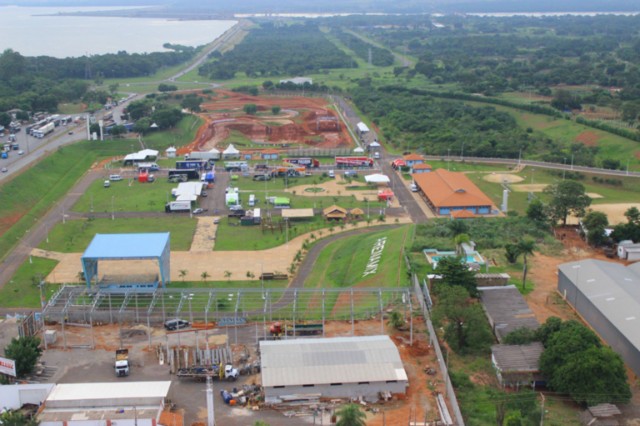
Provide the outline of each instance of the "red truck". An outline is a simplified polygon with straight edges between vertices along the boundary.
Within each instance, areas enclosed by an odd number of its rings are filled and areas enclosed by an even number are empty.
[[[374,161],[372,158],[362,156],[364,157],[348,156],[350,157],[335,157],[335,163],[337,168],[343,168],[366,167],[373,167]]]

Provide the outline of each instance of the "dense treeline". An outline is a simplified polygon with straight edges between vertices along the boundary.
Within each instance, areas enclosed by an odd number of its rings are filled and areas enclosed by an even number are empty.
[[[579,108],[583,103],[612,108],[626,123],[637,123],[640,111],[640,16],[599,15],[595,16],[528,17],[499,17],[443,16],[419,22],[406,17],[362,18],[343,18],[332,25],[358,25],[358,31],[399,51],[405,51],[419,58],[415,70],[437,84],[454,84],[467,93],[494,95],[507,91],[526,91],[548,96],[553,94],[553,87],[561,85],[585,86],[580,90],[572,92],[579,96],[575,105]],[[568,106],[559,103],[555,106],[560,110]],[[611,87],[618,89],[610,92]]]
[[[158,52],[146,54],[129,54],[124,52],[86,57],[60,59],[46,56],[34,57],[25,57],[9,48],[0,55],[0,111],[18,108],[27,111],[47,110],[51,112],[56,111],[58,103],[78,100],[93,101],[96,95],[88,92],[91,80],[95,79],[99,81],[104,78],[135,77],[151,75],[163,67],[176,65],[192,58],[198,49],[181,46],[166,45],[174,50],[170,52]],[[96,96],[104,102],[104,95]]]
[[[574,156],[575,164],[594,166],[599,148],[552,140],[520,128],[513,117],[505,112],[498,111],[492,106],[476,107],[467,105],[459,101],[438,99],[418,90],[393,86],[376,89],[369,86],[356,88],[353,92],[353,100],[361,111],[369,116],[382,130],[383,134],[387,140],[398,148],[415,150],[432,155],[447,155],[510,158],[517,158],[520,154],[545,161],[562,162],[564,158]]]
[[[360,58],[366,61],[369,61],[369,52],[371,55],[371,64],[377,66],[393,66],[394,60],[393,54],[389,50],[378,47],[370,43],[368,43],[350,33],[343,31],[336,31],[335,34],[338,39],[351,50],[357,54]]]
[[[250,77],[262,77],[287,75],[292,76],[310,73],[325,69],[342,68],[351,68],[357,66],[351,58],[326,39],[324,35],[313,22],[308,22],[303,25],[294,25],[277,27],[271,24],[265,24],[260,28],[252,30],[243,41],[232,50],[222,55],[214,55],[214,61],[204,64],[199,70],[199,74],[216,80],[233,78],[237,72],[243,72]]]

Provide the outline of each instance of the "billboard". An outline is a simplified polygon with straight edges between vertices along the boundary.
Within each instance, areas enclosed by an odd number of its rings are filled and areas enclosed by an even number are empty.
[[[7,358],[0,357],[0,373],[16,377],[16,372],[15,361]]]

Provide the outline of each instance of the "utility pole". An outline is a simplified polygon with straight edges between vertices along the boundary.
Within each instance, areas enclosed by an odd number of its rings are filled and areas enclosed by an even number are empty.
[[[545,397],[543,393],[540,393],[542,401],[541,402],[541,413],[540,426],[542,426],[544,425],[545,403]]]

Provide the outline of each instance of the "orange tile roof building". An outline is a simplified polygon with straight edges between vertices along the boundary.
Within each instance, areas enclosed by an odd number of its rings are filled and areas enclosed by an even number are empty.
[[[413,179],[426,203],[438,215],[466,217],[489,215],[496,209],[490,199],[463,173],[453,172],[442,169],[438,169],[432,172],[411,174]]]
[[[418,154],[412,153],[403,156],[403,159],[408,167],[413,167],[414,165],[426,163],[425,159],[422,155]]]

